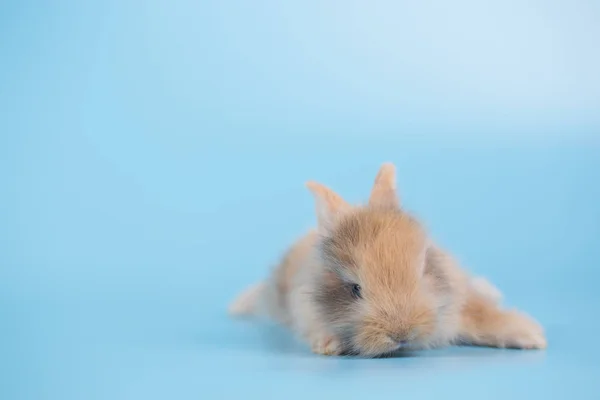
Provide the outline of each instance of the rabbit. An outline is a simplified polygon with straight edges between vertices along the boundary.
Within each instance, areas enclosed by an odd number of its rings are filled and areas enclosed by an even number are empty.
[[[315,353],[323,355],[355,355],[365,357],[379,357],[403,350],[417,350],[457,344],[504,348],[543,349],[547,344],[543,328],[532,318],[517,310],[502,309],[500,291],[484,278],[471,276],[444,250],[431,240],[422,224],[402,208],[396,190],[396,169],[392,163],[384,163],[378,172],[367,205],[351,205],[326,186],[311,180],[305,184],[315,198],[317,225],[291,247],[268,279],[249,288],[230,304],[229,312],[234,315],[266,316],[287,327]]]

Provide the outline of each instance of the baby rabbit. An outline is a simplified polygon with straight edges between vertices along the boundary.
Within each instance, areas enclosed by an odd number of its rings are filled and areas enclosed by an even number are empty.
[[[421,224],[400,208],[396,190],[395,166],[386,162],[378,172],[367,206],[352,206],[327,187],[315,182],[306,183],[316,200],[317,228],[299,240],[288,252],[268,280],[250,288],[231,304],[230,311],[233,315],[264,314],[287,326],[310,345],[315,353],[327,355],[351,354],[372,357],[388,354],[400,349],[422,349],[454,344],[463,344],[530,349],[547,347],[542,326],[520,311],[502,309],[499,304],[501,294],[484,279],[471,277],[457,265],[450,255],[432,242]]]

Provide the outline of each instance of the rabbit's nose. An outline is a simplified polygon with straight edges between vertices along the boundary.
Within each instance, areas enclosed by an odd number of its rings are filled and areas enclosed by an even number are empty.
[[[395,342],[398,346],[402,347],[407,345],[409,342],[406,338],[406,336],[402,334],[391,334],[393,335],[389,335],[390,339]]]

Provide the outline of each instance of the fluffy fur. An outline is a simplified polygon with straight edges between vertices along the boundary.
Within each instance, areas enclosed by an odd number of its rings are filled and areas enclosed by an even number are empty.
[[[391,353],[399,349],[422,349],[459,343],[463,344],[530,349],[547,347],[543,330],[537,322],[519,311],[502,309],[500,305],[501,293],[485,279],[470,276],[443,250],[431,241],[422,225],[400,207],[395,185],[395,167],[389,163],[383,165],[377,175],[368,203],[363,206],[352,206],[327,187],[315,182],[308,182],[307,186],[315,197],[318,226],[293,245],[268,280],[250,288],[229,306],[231,314],[264,314],[287,326],[310,345],[315,353],[328,355],[353,354],[370,357]]]

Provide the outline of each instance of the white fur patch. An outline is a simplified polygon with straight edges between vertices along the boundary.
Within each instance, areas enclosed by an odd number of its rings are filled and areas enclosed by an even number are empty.
[[[495,302],[495,303],[499,303],[502,299],[502,294],[498,288],[497,288],[486,279],[482,277],[475,277],[471,278],[471,287],[476,290],[480,294]]]

